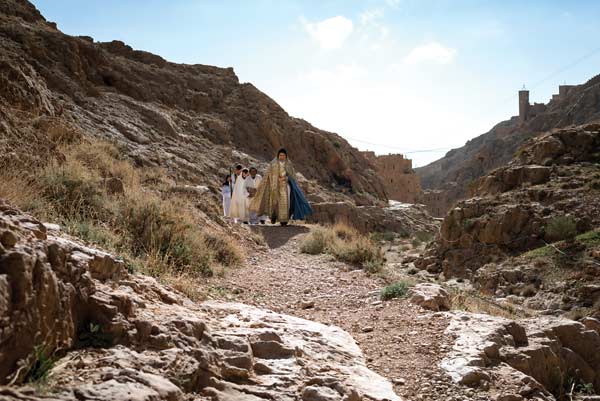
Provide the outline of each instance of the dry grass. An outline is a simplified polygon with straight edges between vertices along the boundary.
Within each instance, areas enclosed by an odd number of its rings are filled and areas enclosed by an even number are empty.
[[[346,225],[340,224],[331,227],[317,228],[308,235],[301,245],[301,252],[311,254],[315,254],[328,253],[332,255],[338,260],[354,265],[359,266],[372,273],[378,272],[383,265],[383,253],[380,246],[368,237],[360,233],[356,230]]]
[[[202,301],[206,299],[206,294],[201,286],[199,286],[194,276],[183,274],[165,274],[161,277],[161,281],[187,296],[191,300],[197,302]]]
[[[193,205],[188,199],[161,190],[169,180],[161,169],[137,170],[121,156],[122,152],[113,144],[102,141],[81,141],[61,145],[59,156],[49,162],[47,166],[25,176],[5,171],[0,174],[0,196],[40,218],[60,223],[67,232],[122,256],[126,260],[134,261],[131,269],[165,279],[177,284],[184,293],[194,296],[194,291],[185,288],[184,281],[198,275],[211,275],[216,268],[220,273],[227,268],[239,265],[243,262],[243,254],[237,244],[224,235],[205,229]],[[124,193],[114,194],[107,193],[106,180],[117,177],[123,183]]]
[[[4,169],[0,169],[0,197],[8,201],[9,203],[17,205],[24,209],[31,210],[41,209],[38,206],[41,202],[38,188],[34,184],[31,178],[25,174],[18,172],[9,171]]]

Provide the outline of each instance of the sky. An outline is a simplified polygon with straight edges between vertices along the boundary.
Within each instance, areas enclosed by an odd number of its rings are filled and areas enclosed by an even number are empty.
[[[529,101],[546,103],[561,83],[581,84],[600,72],[600,1],[474,0],[76,0],[32,0],[45,17],[67,34],[92,36],[96,41],[122,40],[134,48],[154,53],[174,62],[233,67],[241,82],[250,82],[274,99],[292,116],[302,118],[319,128],[337,133],[362,150],[372,150],[379,154],[405,153],[417,168],[442,157],[448,149],[462,146],[468,140],[486,132],[499,122],[518,114],[517,91],[524,86],[531,91]]]

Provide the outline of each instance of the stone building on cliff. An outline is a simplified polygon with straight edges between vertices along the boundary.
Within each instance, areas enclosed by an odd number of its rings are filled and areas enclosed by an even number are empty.
[[[363,151],[362,154],[373,164],[374,168],[384,184],[387,195],[389,199],[407,203],[416,203],[420,202],[422,190],[421,189],[420,178],[417,176],[412,167],[412,160],[406,158],[401,154],[392,154],[377,156],[373,151]]]
[[[548,105],[543,103],[534,103],[533,105],[529,103],[529,91],[524,88],[518,92],[519,102],[519,119],[522,123],[546,111]],[[559,85],[559,93],[552,95],[551,101],[557,101],[565,98],[568,94],[575,86],[573,85],[568,85]]]

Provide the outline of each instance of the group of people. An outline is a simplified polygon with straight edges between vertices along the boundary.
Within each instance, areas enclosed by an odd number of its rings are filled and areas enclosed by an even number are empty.
[[[295,172],[285,149],[279,149],[276,158],[271,161],[263,178],[255,167],[245,168],[241,165],[237,165],[233,174],[227,176],[224,181],[222,187],[224,215],[231,218],[236,222],[242,222],[248,224],[265,224],[268,219],[273,224],[278,222],[285,227],[291,219],[298,220],[304,220],[307,215],[313,212],[295,180]]]
[[[243,168],[242,165],[237,165],[233,174],[227,176],[222,186],[223,202],[224,215],[232,218],[236,221],[253,224],[257,224],[260,220],[261,225],[266,222],[267,217],[263,215],[259,217],[255,212],[251,212],[249,208],[251,199],[255,196],[259,185],[262,180],[262,176],[258,174],[258,170],[254,167],[249,168]]]

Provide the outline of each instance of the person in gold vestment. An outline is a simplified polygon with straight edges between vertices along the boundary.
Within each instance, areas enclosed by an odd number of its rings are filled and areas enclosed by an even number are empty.
[[[264,215],[268,216],[273,224],[277,221],[282,225],[287,225],[290,218],[290,187],[288,181],[289,178],[295,179],[295,171],[287,156],[287,151],[284,149],[280,149],[276,158],[271,161],[264,177],[251,200],[249,209],[259,216]]]

